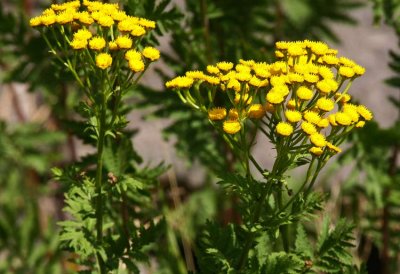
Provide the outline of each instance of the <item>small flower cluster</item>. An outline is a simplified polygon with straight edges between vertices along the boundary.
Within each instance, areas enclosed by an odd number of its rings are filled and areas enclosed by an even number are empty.
[[[208,117],[212,122],[221,121],[221,128],[228,134],[235,134],[243,128],[248,117],[252,120],[261,119],[262,123],[270,130],[269,138],[274,142],[281,138],[285,138],[292,146],[305,147],[314,155],[320,155],[325,151],[332,153],[341,152],[338,146],[343,140],[343,136],[355,127],[364,127],[365,121],[372,120],[372,114],[364,105],[356,105],[350,102],[351,96],[347,93],[354,79],[364,74],[365,69],[348,58],[337,56],[337,50],[331,49],[326,43],[305,40],[296,42],[277,42],[275,55],[279,60],[273,63],[257,62],[253,60],[242,60],[236,65],[230,62],[220,62],[214,65],[208,65],[206,71],[188,71],[185,76],[179,76],[167,82],[166,86],[177,91],[181,99],[186,103],[207,113]],[[215,106],[217,94],[222,94],[228,98],[222,106]]]
[[[152,47],[147,47],[141,53],[136,51],[135,58],[127,58],[133,54],[128,54],[128,51],[136,47],[135,43],[150,30],[155,28],[155,22],[144,18],[135,17],[127,15],[124,11],[119,9],[118,4],[104,3],[93,1],[83,0],[83,2],[75,0],[61,4],[53,4],[40,15],[30,19],[30,26],[39,28],[40,31],[42,27],[60,27],[70,48],[77,51],[83,51],[88,50],[94,53],[96,66],[103,70],[109,68],[112,64],[119,51],[124,51],[128,67],[134,72],[139,72],[144,70],[146,62],[152,62],[156,60],[160,57],[159,51]]]

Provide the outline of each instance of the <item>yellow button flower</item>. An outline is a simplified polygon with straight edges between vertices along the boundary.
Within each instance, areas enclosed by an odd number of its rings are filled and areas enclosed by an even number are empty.
[[[334,109],[334,102],[333,100],[329,98],[323,97],[318,99],[316,104],[319,109],[325,112],[328,112]]]
[[[297,90],[296,93],[297,97],[302,100],[310,100],[313,96],[313,91],[310,89],[304,86],[300,86]]]
[[[222,120],[226,118],[227,113],[225,108],[217,107],[215,108],[213,108],[208,111],[208,118],[213,121]]]
[[[155,61],[159,59],[160,57],[160,51],[158,49],[148,46],[150,47],[145,47],[142,52],[143,56],[151,61]]]
[[[265,114],[266,111],[262,104],[252,104],[248,110],[247,114],[249,118],[257,119],[262,118]]]
[[[335,119],[337,123],[341,125],[346,126],[350,125],[352,122],[352,121],[351,117],[347,114],[343,112],[339,112],[335,114]]]
[[[293,133],[294,129],[292,125],[286,122],[279,122],[276,127],[276,129],[277,133],[283,136],[289,136]]]
[[[352,78],[353,77],[355,73],[353,69],[349,67],[343,66],[339,68],[339,74],[344,77],[348,78]]]
[[[311,143],[318,147],[324,147],[326,145],[326,141],[325,136],[319,133],[315,133],[310,135],[310,139]]]
[[[304,132],[309,135],[311,135],[317,133],[316,127],[311,123],[307,122],[302,122],[301,127]]]
[[[96,56],[96,66],[102,69],[105,69],[111,66],[112,62],[112,56],[107,53],[101,53]]]
[[[89,42],[89,48],[95,50],[101,50],[105,47],[106,43],[105,39],[101,37],[97,36],[98,37],[93,37]]]
[[[357,112],[366,120],[368,121],[372,119],[373,117],[372,113],[368,108],[363,105],[359,105],[357,108]]]
[[[286,110],[285,112],[285,116],[288,121],[293,123],[298,122],[302,119],[302,115],[300,111],[294,110]]]
[[[317,156],[319,156],[323,153],[323,149],[319,148],[321,147],[314,147],[316,146],[312,147],[309,149],[309,152]]]
[[[234,134],[240,131],[241,127],[240,123],[236,120],[226,120],[228,121],[224,121],[223,125],[223,129],[226,133],[230,134]]]
[[[125,35],[123,36],[118,36],[115,41],[120,49],[130,49],[132,46],[133,42],[131,38],[129,36]]]
[[[267,97],[266,95],[266,99],[269,103],[274,104],[279,104],[283,102],[284,100],[284,96],[281,94],[277,92],[268,92]]]

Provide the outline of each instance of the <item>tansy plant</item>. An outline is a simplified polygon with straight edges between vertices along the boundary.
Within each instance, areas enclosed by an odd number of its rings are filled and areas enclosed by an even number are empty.
[[[38,30],[45,40],[53,56],[71,73],[84,94],[78,110],[86,120],[86,130],[81,134],[86,136],[86,141],[95,145],[97,150],[95,155],[89,157],[80,164],[65,171],[54,169],[54,173],[58,179],[67,183],[69,188],[65,196],[65,211],[72,216],[72,220],[60,222],[62,229],[61,239],[69,249],[77,255],[77,262],[82,265],[79,270],[95,271],[95,264],[100,274],[118,268],[122,261],[131,270],[138,271],[133,259],[142,260],[146,257],[141,252],[141,247],[147,244],[146,240],[140,240],[139,235],[144,237],[148,228],[153,225],[134,224],[127,216],[136,210],[135,206],[143,200],[137,192],[140,188],[143,198],[146,194],[145,187],[138,179],[137,170],[131,165],[139,157],[134,153],[128,134],[123,130],[127,124],[125,116],[128,108],[124,104],[124,96],[138,81],[151,63],[160,57],[159,51],[155,48],[143,45],[143,37],[156,26],[154,21],[128,15],[115,4],[84,0],[67,2],[62,4],[53,4],[40,15],[30,19],[30,25]],[[145,181],[151,175],[143,175]]]
[[[330,158],[341,151],[340,146],[353,129],[363,127],[366,121],[372,120],[372,114],[365,106],[352,103],[349,91],[354,80],[364,74],[365,69],[348,58],[337,56],[337,50],[329,48],[325,43],[305,40],[296,42],[277,42],[275,55],[279,60],[273,63],[257,62],[253,60],[240,60],[238,64],[222,62],[207,66],[206,71],[190,71],[167,82],[166,87],[174,90],[183,103],[204,114],[213,126],[224,138],[243,168],[239,173],[222,175],[222,185],[237,194],[240,199],[243,224],[220,234],[224,241],[220,243],[216,231],[206,233],[204,241],[206,260],[199,262],[208,272],[214,267],[231,271],[251,271],[246,273],[305,273],[309,271],[341,271],[353,263],[345,248],[351,245],[350,227],[339,221],[335,230],[329,234],[327,220],[315,251],[309,250],[302,245],[305,236],[304,229],[298,221],[303,219],[317,209],[321,209],[321,198],[311,190],[320,172]],[[253,156],[251,151],[258,133],[275,145],[276,157],[272,167],[263,167]],[[306,177],[299,185],[289,186],[286,181],[288,170],[301,165],[307,165]],[[286,253],[265,252],[275,246]],[[290,235],[293,230],[297,230],[297,238]],[[258,175],[251,173],[254,168]]]

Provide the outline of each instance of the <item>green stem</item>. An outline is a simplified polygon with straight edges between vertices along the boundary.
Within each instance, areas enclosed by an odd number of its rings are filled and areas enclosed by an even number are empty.
[[[96,189],[96,197],[95,208],[97,240],[98,246],[102,246],[103,238],[103,210],[102,191],[102,187],[103,173],[102,175],[103,167],[103,150],[105,141],[106,123],[106,102],[105,97],[104,90],[102,90],[100,110],[99,121],[99,127],[97,143],[97,166],[95,183]],[[98,264],[100,274],[106,274],[106,269],[104,261],[99,252],[96,253]]]

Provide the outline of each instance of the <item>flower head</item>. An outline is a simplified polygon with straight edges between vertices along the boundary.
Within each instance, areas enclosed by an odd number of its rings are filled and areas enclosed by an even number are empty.
[[[286,122],[279,122],[276,127],[276,130],[279,135],[286,136],[290,136],[293,132],[294,130],[292,125]]]
[[[111,66],[112,62],[112,58],[110,54],[106,53],[101,53],[96,56],[96,66],[104,70],[105,69]]]
[[[226,120],[228,121],[224,121],[223,125],[223,129],[226,133],[230,134],[234,134],[241,130],[241,126],[239,122],[240,121],[234,120]]]

